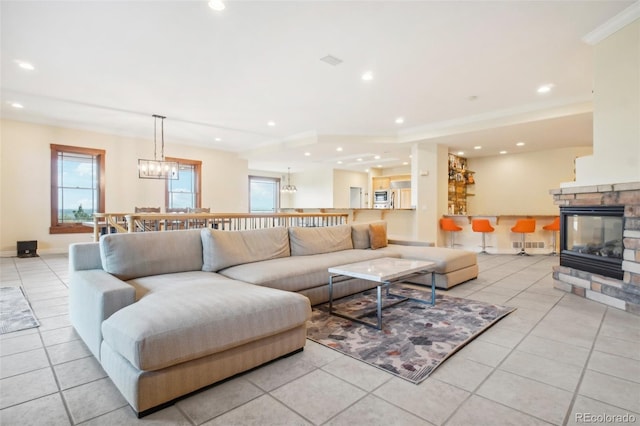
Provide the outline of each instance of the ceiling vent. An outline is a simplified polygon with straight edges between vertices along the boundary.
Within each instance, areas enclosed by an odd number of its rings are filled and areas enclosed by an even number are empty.
[[[326,57],[320,58],[320,60],[330,65],[335,66],[336,66],[342,63],[343,61],[340,59],[331,55],[327,55]]]

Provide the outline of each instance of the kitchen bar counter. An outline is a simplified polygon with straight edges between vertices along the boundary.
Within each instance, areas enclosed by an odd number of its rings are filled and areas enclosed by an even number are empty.
[[[482,239],[482,233],[472,231],[471,225],[472,219],[488,219],[496,231],[486,234],[487,252],[492,253],[518,253],[522,236],[518,233],[511,232],[511,228],[515,225],[518,219],[536,219],[536,232],[526,234],[525,240],[527,244],[526,251],[532,254],[549,254],[552,250],[552,233],[543,229],[543,226],[550,224],[559,215],[547,214],[470,214],[466,215],[443,215],[443,217],[454,219],[457,225],[464,229],[455,233],[456,248],[462,248],[479,252]],[[447,232],[447,241],[449,241]]]
[[[546,220],[553,221],[558,214],[553,215],[545,214],[529,214],[525,215],[509,214],[484,214],[462,215],[451,215],[447,214],[442,216],[444,217],[456,219],[466,219],[470,225],[473,219],[489,219],[491,223],[499,225],[501,220],[534,219]]]

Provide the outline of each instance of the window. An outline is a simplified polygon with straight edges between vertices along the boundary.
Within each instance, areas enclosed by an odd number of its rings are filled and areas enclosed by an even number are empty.
[[[275,213],[279,207],[279,192],[280,178],[274,178],[254,176],[249,176],[249,211],[252,213]]]
[[[166,161],[175,161],[179,163],[179,180],[167,180],[166,189],[166,208],[197,208],[201,207],[201,161],[173,158],[166,158]]]
[[[82,225],[82,222],[93,221],[92,213],[104,212],[105,200],[104,182],[105,168],[105,151],[101,150],[78,147],[51,144],[51,222],[50,233],[54,234],[63,233],[78,233],[93,232],[90,228]]]

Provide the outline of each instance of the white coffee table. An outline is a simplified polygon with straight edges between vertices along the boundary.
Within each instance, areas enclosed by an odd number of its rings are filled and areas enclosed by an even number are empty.
[[[328,268],[329,275],[329,314],[338,316],[382,329],[382,287],[386,287],[386,294],[389,295],[389,288],[391,284],[401,281],[415,275],[431,274],[431,305],[435,305],[435,277],[434,273],[435,263],[426,261],[394,258],[381,258]],[[377,282],[377,324],[373,324],[358,318],[345,315],[333,311],[333,279],[341,276]],[[427,303],[421,300],[402,297],[402,298],[386,306],[387,307],[409,300]]]

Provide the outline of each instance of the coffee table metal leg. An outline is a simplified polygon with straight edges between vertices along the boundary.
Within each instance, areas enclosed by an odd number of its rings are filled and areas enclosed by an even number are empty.
[[[431,298],[431,302],[434,307],[435,305],[436,298],[435,281],[435,275],[434,271],[431,271],[431,292],[432,290]]]
[[[332,312],[333,296],[333,275],[330,275],[329,278],[329,314],[333,313]]]
[[[385,283],[381,283],[381,284],[377,286],[377,329],[381,330],[382,328],[382,300],[381,296],[382,290],[382,286],[386,284]]]

